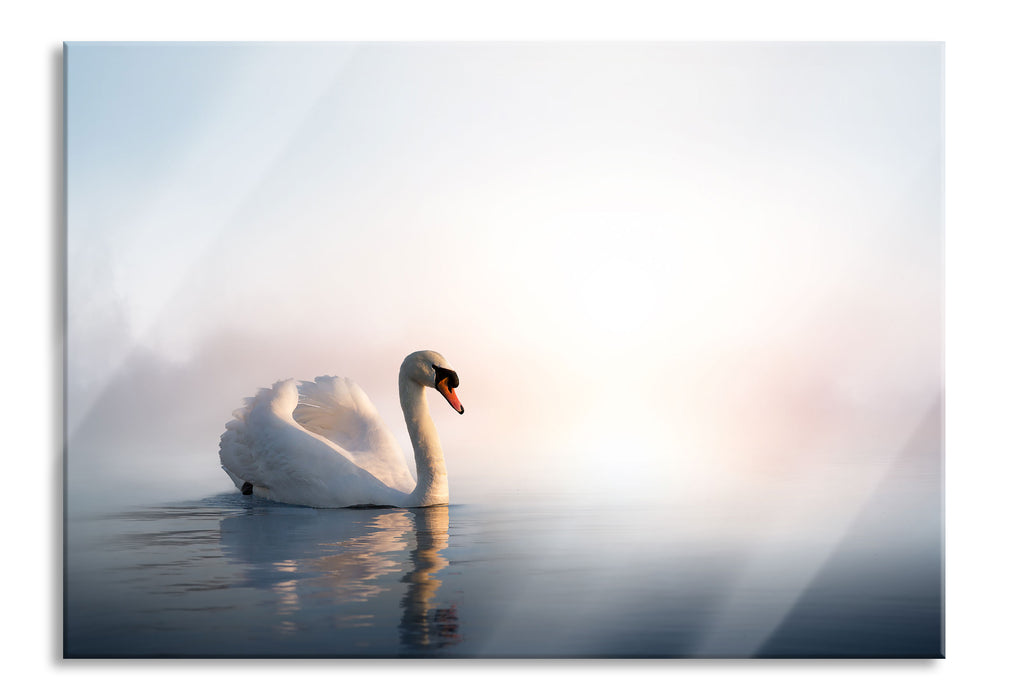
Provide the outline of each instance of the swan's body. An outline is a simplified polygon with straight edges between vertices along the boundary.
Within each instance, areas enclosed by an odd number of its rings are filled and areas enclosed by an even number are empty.
[[[417,479],[411,474],[404,455],[367,395],[352,380],[338,377],[317,377],[314,382],[280,381],[245,401],[244,407],[235,411],[220,439],[221,466],[241,491],[281,502],[318,507],[343,507],[361,505],[413,507],[448,504],[448,481],[441,445],[428,409],[425,387],[437,388],[459,414],[464,411],[454,391],[459,379],[442,356],[432,351],[418,351],[406,357],[399,371],[400,401],[415,454]]]

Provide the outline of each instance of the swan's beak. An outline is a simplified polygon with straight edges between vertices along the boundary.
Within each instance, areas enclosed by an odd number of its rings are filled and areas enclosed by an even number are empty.
[[[451,406],[460,414],[464,414],[464,409],[459,399],[455,393],[454,388],[450,387],[448,378],[447,377],[437,383],[435,388],[443,395]]]

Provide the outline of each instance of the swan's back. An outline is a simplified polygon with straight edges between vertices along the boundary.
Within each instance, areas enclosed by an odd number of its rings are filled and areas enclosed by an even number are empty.
[[[369,398],[352,379],[324,376],[312,382],[281,381],[245,400],[243,406],[236,410],[221,437],[220,454],[222,467],[240,489],[249,483],[262,495],[284,501],[313,504],[322,497],[336,505],[347,498],[350,504],[363,502],[359,493],[376,492],[378,498],[387,487],[403,492],[412,491],[415,482],[401,450]]]

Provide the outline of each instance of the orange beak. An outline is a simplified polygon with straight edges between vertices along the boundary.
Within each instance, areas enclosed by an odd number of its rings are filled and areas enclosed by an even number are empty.
[[[454,389],[448,386],[448,378],[446,378],[437,383],[435,388],[441,393],[452,407],[460,414],[464,414],[464,409],[459,399],[455,393]]]

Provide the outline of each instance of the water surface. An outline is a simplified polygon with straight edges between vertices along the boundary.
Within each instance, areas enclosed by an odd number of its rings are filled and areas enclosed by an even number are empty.
[[[938,503],[922,502],[932,520],[892,520],[893,500],[877,496],[838,540],[769,542],[756,536],[727,535],[714,522],[723,515],[702,506],[672,508],[659,502],[614,503],[586,498],[502,496],[489,501],[423,509],[311,509],[273,503],[235,492],[194,500],[67,517],[64,654],[71,657],[719,657],[780,656],[819,657],[934,657],[942,655],[942,554]]]

